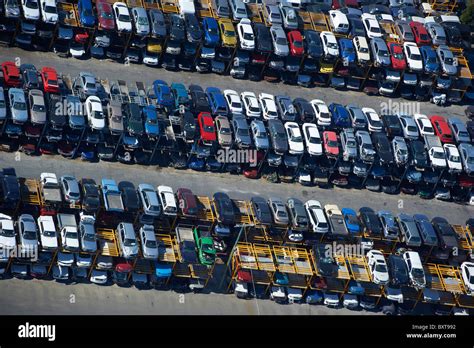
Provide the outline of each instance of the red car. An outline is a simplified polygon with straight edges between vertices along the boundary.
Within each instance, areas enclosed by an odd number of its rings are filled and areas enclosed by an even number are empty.
[[[210,114],[211,113],[205,112],[201,112],[198,116],[198,122],[200,130],[201,139],[204,144],[208,145],[212,145],[217,139],[215,131],[215,127],[213,119]]]
[[[115,24],[112,6],[108,3],[107,2],[102,0],[98,0],[96,3],[97,14],[98,18],[98,25],[100,29],[107,30],[114,30],[115,28]]]
[[[415,37],[415,42],[419,45],[431,45],[431,40],[429,35],[424,26],[420,22],[412,21],[409,24]]]
[[[5,86],[10,87],[20,87],[21,83],[20,75],[20,71],[18,67],[16,66],[14,62],[8,61],[1,64],[1,67],[3,74]]]
[[[323,134],[324,149],[328,156],[337,157],[339,154],[339,148],[338,144],[337,135],[335,132],[331,131],[324,131]]]
[[[444,117],[435,115],[430,117],[430,120],[432,124],[436,134],[440,139],[443,143],[454,143],[454,140],[452,132],[449,126]]]
[[[291,55],[296,56],[302,56],[304,53],[304,48],[303,39],[301,34],[299,31],[293,30],[288,33],[287,36],[289,43]]]
[[[177,190],[177,195],[179,206],[184,216],[189,216],[196,217],[198,213],[198,204],[195,196],[192,192],[192,191],[186,188],[181,188]]]
[[[43,83],[44,89],[45,92],[50,93],[59,93],[58,75],[55,69],[50,67],[43,67],[40,72]]]
[[[391,59],[392,67],[397,70],[405,70],[406,66],[406,63],[404,55],[402,46],[400,44],[394,43],[393,42],[388,44],[388,48],[391,56]]]
[[[359,4],[357,0],[332,0],[332,8],[335,9],[339,9],[344,7],[348,7],[359,8]]]

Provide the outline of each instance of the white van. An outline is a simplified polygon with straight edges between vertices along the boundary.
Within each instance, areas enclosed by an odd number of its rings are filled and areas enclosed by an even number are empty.
[[[340,11],[338,10],[330,10],[329,12],[330,24],[336,33],[347,33],[349,30],[349,22],[346,15]]]

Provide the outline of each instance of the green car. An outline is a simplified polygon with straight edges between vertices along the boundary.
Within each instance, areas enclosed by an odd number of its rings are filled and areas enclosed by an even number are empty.
[[[211,266],[214,264],[216,255],[216,250],[214,246],[213,240],[209,232],[201,232],[198,228],[194,228],[193,231],[194,237],[198,251],[198,255],[200,263],[207,266]]]

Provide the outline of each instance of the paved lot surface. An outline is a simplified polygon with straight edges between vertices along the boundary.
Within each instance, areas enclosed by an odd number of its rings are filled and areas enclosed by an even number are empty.
[[[331,88],[325,88],[317,87],[309,89],[296,86],[291,86],[280,83],[272,84],[264,81],[256,82],[245,80],[236,80],[229,76],[222,76],[214,74],[200,74],[196,72],[171,72],[164,69],[148,67],[144,65],[125,65],[110,61],[100,61],[95,59],[79,60],[72,58],[65,59],[57,56],[53,53],[33,52],[22,50],[18,48],[10,48],[0,50],[0,61],[20,59],[22,63],[29,63],[34,64],[39,68],[45,66],[51,66],[56,68],[58,72],[65,73],[75,76],[81,71],[88,71],[94,73],[98,77],[102,78],[126,80],[130,82],[141,81],[151,85],[154,80],[161,79],[169,83],[176,82],[181,82],[186,85],[197,84],[203,87],[214,86],[224,89],[233,89],[239,92],[246,90],[258,93],[286,94],[293,98],[302,97],[309,100],[317,98],[323,100],[327,103],[336,102],[343,104],[355,103],[365,107],[371,107],[378,111],[383,108],[387,108],[414,113],[418,111],[430,115],[438,114],[444,116],[458,116],[464,118],[464,106],[455,105],[447,107],[440,107],[428,102],[422,103],[414,103],[401,99],[391,99],[380,97],[368,96],[361,92],[347,91],[338,91]]]

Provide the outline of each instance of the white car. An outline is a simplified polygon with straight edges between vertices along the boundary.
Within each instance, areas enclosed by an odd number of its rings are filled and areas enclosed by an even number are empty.
[[[366,38],[362,36],[355,36],[352,40],[356,54],[358,62],[363,65],[368,64],[371,60],[371,58],[368,43]]]
[[[394,287],[386,286],[384,290],[385,290],[386,298],[389,300],[394,301],[398,303],[403,303],[404,300],[402,291],[400,287]]]
[[[283,287],[276,286],[272,286],[271,288],[270,297],[271,300],[276,302],[277,303],[286,303],[287,299],[287,297]]]
[[[385,259],[383,255],[380,251],[376,250],[370,250],[367,254],[367,260],[368,266],[372,276],[373,281],[375,284],[384,285],[389,282],[389,275],[387,265]]]
[[[428,135],[435,135],[435,133],[432,124],[427,116],[423,114],[414,114],[414,118],[416,123],[418,127],[419,132],[421,136]]]
[[[332,32],[324,31],[320,33],[320,37],[322,42],[323,47],[324,55],[327,58],[334,59],[338,57],[339,55],[339,50],[337,42],[335,35]]]
[[[338,307],[340,304],[340,299],[338,294],[329,292],[325,292],[324,295],[324,304],[329,307]]]
[[[74,265],[75,261],[74,254],[75,253],[63,252],[58,251],[57,256],[57,264],[60,266],[66,267],[70,267]]]
[[[247,117],[258,118],[261,116],[261,109],[257,98],[254,92],[242,92],[240,96],[244,106],[245,114]]]
[[[87,215],[82,212],[80,214],[79,231],[81,247],[84,252],[95,252],[97,249],[97,243],[95,227],[95,217],[92,215]]]
[[[405,138],[416,140],[419,136],[418,128],[415,121],[412,116],[404,115],[398,115],[399,120],[402,127],[403,133]]]
[[[284,125],[287,134],[289,147],[289,153],[297,155],[298,154],[303,154],[304,150],[304,146],[303,139],[301,134],[301,130],[296,122],[286,122]]]
[[[332,121],[331,114],[328,107],[327,106],[324,101],[318,99],[314,99],[310,101],[310,103],[316,116],[316,120],[318,125],[321,126],[330,126]]]
[[[240,46],[241,49],[246,50],[254,50],[255,46],[255,40],[253,30],[251,24],[252,23],[249,18],[244,18],[240,20],[240,21],[237,25],[237,30],[239,38]]]
[[[319,131],[316,125],[309,123],[303,123],[302,130],[305,141],[306,146],[306,150],[310,155],[319,156],[323,154],[323,150],[322,143]]]
[[[413,286],[417,288],[424,288],[426,285],[426,280],[424,271],[422,263],[418,252],[412,251],[407,251],[403,253],[403,258],[407,266],[410,280]]]
[[[243,112],[243,106],[240,98],[238,93],[233,90],[227,89],[223,91],[223,92],[229,109],[232,114],[242,114]]]
[[[305,204],[305,208],[310,221],[311,226],[311,230],[316,233],[325,233],[329,232],[329,226],[328,222],[321,205],[319,201],[313,200],[308,200]]]
[[[40,0],[41,12],[42,17],[42,21],[46,23],[56,24],[58,20],[58,15],[57,8],[55,0]]]
[[[97,96],[89,96],[85,102],[86,111],[89,125],[92,129],[99,130],[103,130],[105,127],[105,118],[101,101]]]
[[[129,10],[126,4],[121,2],[117,2],[113,4],[113,9],[114,11],[117,28],[119,32],[125,31],[126,32],[131,32],[132,30],[132,22]]]
[[[158,257],[158,247],[155,235],[154,228],[152,225],[145,224],[140,228],[139,233],[142,250],[143,257],[146,259],[156,260]]]
[[[176,199],[173,192],[172,188],[168,186],[162,185],[161,185],[157,187],[157,189],[158,195],[162,206],[163,212],[165,215],[172,216],[176,216],[177,212],[177,208]]]
[[[329,13],[329,20],[330,24],[334,31],[335,32],[344,34],[348,32],[349,30],[349,22],[347,16],[342,12],[338,10],[330,10]]]
[[[82,268],[87,268],[91,267],[92,263],[92,255],[90,254],[78,253],[76,254],[75,255],[76,259],[76,263],[77,267]]]
[[[461,265],[461,271],[462,279],[463,279],[466,290],[470,293],[474,293],[474,263],[472,262],[463,262]]]
[[[363,13],[361,17],[364,26],[368,37],[371,38],[381,38],[383,37],[383,33],[377,20],[375,16],[375,15],[370,14],[366,13]]]
[[[274,97],[273,95],[265,93],[260,93],[259,96],[259,100],[263,115],[263,118],[267,120],[272,119],[278,119],[278,113],[277,108]]]
[[[40,216],[37,220],[38,227],[40,236],[40,242],[43,250],[55,250],[58,246],[58,242],[56,230],[56,226],[54,220],[52,216]]]
[[[97,270],[98,269],[93,269],[91,273],[90,280],[93,283],[100,285],[106,284],[108,280],[108,278],[107,271]]]
[[[303,295],[301,289],[289,287],[286,287],[286,290],[288,301],[290,304],[295,303],[299,303],[302,301],[303,297]]]
[[[359,308],[359,301],[357,295],[349,294],[344,294],[343,297],[343,306],[346,308],[353,310],[355,310]]]
[[[11,217],[7,215],[0,213],[0,244],[4,250],[5,249],[10,250],[16,247],[16,233],[14,227],[14,223]],[[0,261],[8,261],[9,257],[6,253],[0,253]]]
[[[423,69],[423,64],[421,55],[420,51],[418,47],[415,43],[409,42],[405,42],[403,45],[404,53],[406,58],[407,64],[409,69],[413,71],[422,71]]]
[[[40,12],[38,0],[22,0],[21,3],[23,11],[24,17],[25,19],[30,20],[39,20],[40,18]]]
[[[374,109],[370,108],[362,108],[362,112],[363,112],[366,118],[368,125],[368,130],[371,132],[382,132],[383,130],[383,124],[380,118],[380,117]]]
[[[462,164],[460,154],[457,148],[454,144],[444,144],[443,147],[449,171],[454,172],[458,172],[458,173],[462,171]]]

